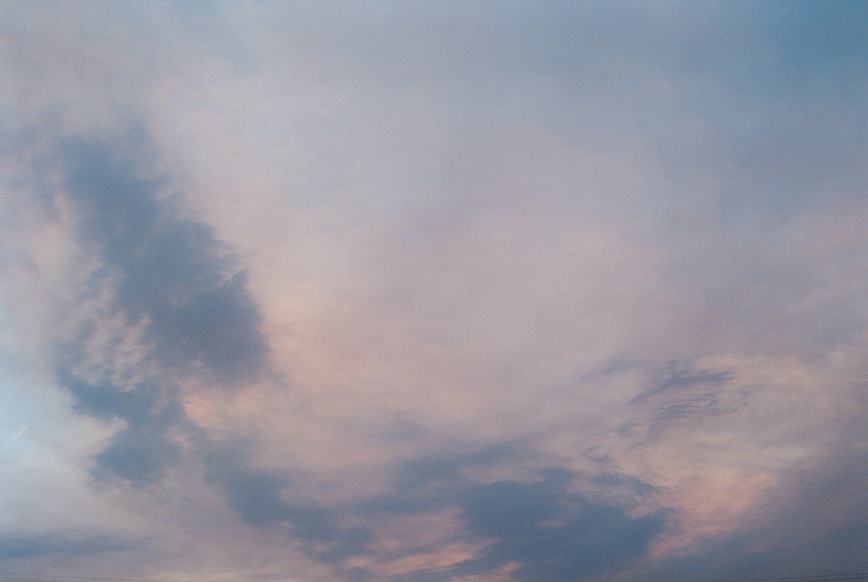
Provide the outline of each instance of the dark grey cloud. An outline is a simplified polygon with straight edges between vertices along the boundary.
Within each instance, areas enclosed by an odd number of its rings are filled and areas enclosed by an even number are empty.
[[[483,539],[492,542],[478,557],[445,570],[418,571],[400,578],[404,580],[447,580],[460,575],[491,573],[510,563],[518,563],[520,567],[511,574],[518,580],[584,580],[629,564],[644,555],[650,543],[666,524],[667,513],[663,511],[637,517],[629,515],[629,507],[609,498],[605,499],[583,493],[576,487],[577,475],[560,468],[541,469],[536,481],[505,480],[483,484],[475,483],[463,474],[463,470],[493,465],[518,458],[523,453],[515,444],[503,444],[468,453],[439,456],[412,461],[399,469],[395,485],[388,495],[359,504],[355,509],[368,516],[383,513],[391,515],[418,513],[446,508],[460,508],[465,527],[463,535],[466,540]],[[599,485],[628,489],[641,498],[654,492],[652,487],[636,479],[611,473],[595,477]]]
[[[81,556],[130,549],[130,545],[114,538],[104,537],[86,537],[58,533],[34,536],[26,535],[0,535],[0,560],[21,559],[60,555],[67,556]]]
[[[543,480],[533,483],[505,481],[469,488],[463,500],[463,514],[471,531],[485,538],[494,539],[496,543],[478,560],[459,566],[458,571],[474,572],[516,562],[521,565],[514,575],[520,580],[585,580],[626,565],[644,555],[650,543],[665,525],[666,513],[660,512],[640,517],[631,517],[623,507],[587,498],[571,489],[572,474],[561,469],[550,469],[542,472]]]
[[[120,381],[118,356],[110,345],[99,366],[89,365],[88,343],[100,330],[96,320],[86,322],[72,339],[57,345],[56,368],[58,381],[74,395],[76,411],[98,418],[124,421],[124,425],[96,457],[94,471],[98,477],[119,477],[141,487],[161,478],[167,467],[183,458],[176,436],[181,432],[195,444],[195,454],[205,467],[208,481],[223,493],[229,505],[249,526],[284,529],[287,535],[304,542],[307,552],[319,560],[332,561],[362,551],[371,534],[363,528],[338,529],[336,512],[315,503],[289,503],[283,496],[293,485],[287,474],[252,468],[250,444],[216,442],[185,416],[177,383],[191,375],[204,373],[213,385],[230,390],[265,373],[268,347],[260,327],[262,315],[230,253],[207,225],[178,218],[168,180],[148,176],[150,159],[145,139],[134,134],[115,140],[65,139],[56,157],[63,173],[64,192],[74,211],[76,232],[89,258],[97,260],[98,268],[83,292],[91,298],[108,289],[113,300],[106,314],[122,313],[128,327],[144,326],[144,345],[152,346],[137,372],[145,372],[144,380]]]
[[[106,284],[115,286],[117,306],[134,324],[146,320],[148,337],[155,343],[155,355],[164,366],[173,367],[183,375],[197,363],[208,372],[214,384],[224,386],[255,378],[265,370],[268,349],[266,340],[260,328],[261,314],[246,285],[246,276],[234,263],[225,245],[218,240],[208,225],[177,218],[178,211],[167,192],[169,186],[166,179],[149,177],[148,152],[141,139],[134,137],[112,140],[66,139],[59,151],[58,160],[62,168],[66,195],[74,207],[78,220],[77,231],[87,249],[101,261]]]
[[[228,505],[253,527],[282,527],[290,538],[302,540],[311,556],[323,561],[335,560],[357,550],[367,539],[364,529],[338,530],[333,512],[316,504],[291,504],[281,498],[292,482],[282,474],[252,468],[246,460],[249,451],[238,451],[236,446],[216,443],[184,413],[180,383],[194,377],[196,385],[234,391],[268,373],[268,346],[262,330],[260,309],[247,287],[247,278],[228,248],[207,225],[180,218],[175,193],[168,178],[150,176],[153,165],[147,139],[133,132],[126,135],[102,138],[50,138],[59,146],[35,162],[40,174],[58,176],[61,188],[43,212],[50,220],[68,216],[84,260],[68,270],[81,269],[82,281],[68,280],[75,292],[71,315],[50,353],[56,381],[72,395],[74,412],[121,425],[102,450],[93,457],[92,475],[100,480],[121,479],[141,488],[154,484],[172,467],[181,464],[204,465],[210,483],[224,494]],[[49,535],[37,537],[0,537],[0,558],[87,554],[124,548],[123,544],[100,538],[71,538]],[[120,345],[132,335],[133,347]],[[193,447],[181,447],[179,436]],[[131,347],[135,355],[123,352]]]
[[[388,492],[346,505],[324,506],[312,501],[293,501],[292,478],[289,474],[252,467],[250,443],[200,443],[210,484],[222,491],[229,503],[249,526],[280,531],[303,543],[307,554],[336,568],[344,579],[363,580],[376,579],[377,575],[363,568],[348,565],[352,556],[374,556],[378,559],[399,560],[433,548],[412,548],[383,553],[375,549],[375,529],[342,525],[459,508],[465,527],[456,540],[468,542],[484,540],[492,543],[479,556],[447,569],[417,571],[399,578],[403,580],[447,580],[460,575],[490,573],[513,561],[521,565],[514,575],[521,580],[580,580],[627,565],[641,557],[667,521],[665,511],[633,518],[625,498],[640,499],[653,494],[655,488],[637,479],[611,472],[586,479],[598,490],[629,491],[629,496],[583,494],[575,487],[577,475],[563,469],[551,468],[540,471],[537,480],[530,482],[507,480],[481,485],[465,475],[465,471],[514,461],[525,456],[519,444],[505,443],[473,451],[424,457],[400,464]]]
[[[119,387],[109,379],[113,371],[110,365],[97,379],[87,380],[76,372],[76,365],[87,359],[83,345],[73,342],[59,347],[58,352],[61,356],[56,363],[57,379],[75,398],[74,410],[78,413],[109,421],[120,420],[125,425],[113,435],[106,448],[96,456],[94,472],[99,478],[120,477],[141,487],[162,477],[165,468],[181,458],[174,431],[191,429],[182,407],[177,387],[168,376],[158,376]],[[85,337],[93,331],[84,330]]]
[[[294,503],[287,501],[285,494],[291,492],[292,481],[289,475],[283,473],[254,468],[249,464],[250,448],[248,443],[210,443],[203,446],[208,481],[223,492],[232,508],[236,510],[241,518],[251,526],[263,528],[280,528],[295,539],[303,541],[308,554],[317,559],[333,563],[351,555],[368,553],[367,544],[371,538],[371,532],[365,527],[340,528],[338,524],[339,509],[322,506],[312,501]]]
[[[246,275],[237,268],[228,251],[207,225],[179,218],[167,178],[150,176],[152,159],[144,137],[134,132],[112,138],[64,138],[53,156],[43,163],[61,171],[64,197],[73,210],[76,233],[89,259],[96,262],[96,272],[86,283],[81,300],[91,299],[108,289],[112,304],[81,326],[72,339],[58,343],[56,351],[57,379],[74,395],[78,412],[105,419],[119,419],[126,424],[96,458],[96,474],[119,477],[141,486],[158,479],[166,467],[179,459],[180,451],[172,431],[191,429],[182,408],[177,383],[190,375],[204,373],[211,385],[229,389],[257,377],[265,371],[268,346],[260,328],[261,318],[257,304],[246,287]],[[79,370],[88,368],[90,356],[84,346],[99,332],[99,317],[121,314],[128,327],[143,326],[146,353],[142,363],[145,378],[124,381],[118,354],[107,347],[96,378]]]
[[[489,467],[499,462],[518,458],[519,450],[515,443],[509,442],[485,447],[474,451],[447,453],[426,456],[401,463],[395,470],[394,481],[388,494],[363,500],[355,505],[354,510],[364,515],[375,515],[384,513],[409,514],[432,510],[456,504],[468,483],[461,471],[469,467]]]

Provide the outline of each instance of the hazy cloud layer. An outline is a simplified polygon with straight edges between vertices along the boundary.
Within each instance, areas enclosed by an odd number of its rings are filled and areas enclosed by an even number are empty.
[[[866,571],[868,307],[868,198],[868,38],[865,3],[417,3],[11,3],[0,8],[0,209],[0,557],[6,569],[35,574],[182,580],[696,580]]]

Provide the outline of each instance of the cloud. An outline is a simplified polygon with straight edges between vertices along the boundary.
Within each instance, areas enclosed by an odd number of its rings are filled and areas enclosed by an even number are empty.
[[[644,419],[626,422],[619,428],[627,434],[637,430],[644,431],[645,438],[652,439],[679,424],[701,422],[711,417],[731,413],[746,405],[747,391],[735,383],[735,374],[730,370],[717,370],[695,369],[695,365],[674,362],[655,371],[656,381],[650,388],[644,389],[631,399],[629,404],[644,413]]]
[[[213,4],[202,6],[130,3],[4,7],[0,48],[5,80],[0,96],[3,311],[0,315],[2,415],[10,427],[28,426],[27,437],[0,447],[9,488],[0,495],[0,535],[14,540],[23,523],[38,522],[18,547],[33,546],[32,566],[58,565],[213,581],[387,579],[695,579],[704,570],[722,577],[864,568],[861,495],[865,399],[868,243],[864,192],[866,53],[863,6],[764,5],[443,3],[432,5]],[[99,541],[113,523],[144,543],[122,554],[38,553],[73,539]],[[56,537],[53,516],[77,536]],[[55,501],[69,488],[75,503]]]
[[[0,536],[0,558],[5,560],[51,556],[77,556],[93,554],[101,554],[129,549],[130,545],[114,538],[104,537],[90,537],[72,536],[60,534],[51,534],[38,536],[18,535],[6,535]]]
[[[177,218],[170,200],[161,199],[166,187],[156,178],[149,178],[142,161],[147,159],[146,147],[134,138],[110,140],[66,139],[58,155],[65,195],[76,216],[78,234],[102,265],[100,276],[116,287],[116,308],[126,314],[131,325],[145,321],[148,339],[155,343],[155,356],[166,366],[182,369],[198,363],[210,373],[215,383],[226,385],[253,379],[264,371],[268,347],[260,328],[261,318],[257,305],[247,289],[244,273],[235,269],[226,249],[207,225]]]
[[[643,556],[652,542],[662,531],[666,522],[666,513],[661,511],[634,516],[629,505],[610,496],[599,497],[583,492],[573,473],[559,468],[543,468],[531,475],[530,480],[501,480],[482,482],[468,476],[477,468],[508,464],[523,453],[521,447],[504,444],[464,454],[441,456],[407,463],[397,471],[395,485],[389,494],[363,502],[356,510],[376,524],[384,517],[437,515],[452,508],[457,509],[460,524],[451,534],[452,539],[461,541],[465,548],[473,548],[472,557],[461,559],[452,565],[402,572],[398,580],[443,580],[475,575],[494,575],[506,567],[513,580],[585,580],[625,566]],[[619,475],[609,474],[593,479],[607,491],[626,485],[643,498],[654,490],[647,485]],[[425,564],[434,547],[406,545],[400,553],[393,551],[389,559],[412,563]],[[375,578],[384,572],[385,564],[370,567]],[[370,547],[376,547],[377,528]]]
[[[247,461],[251,457],[249,447],[241,443],[220,443],[210,442],[205,447],[204,463],[207,469],[207,480],[223,492],[229,504],[247,524],[255,527],[276,529],[289,540],[300,540],[306,553],[315,559],[325,561],[336,567],[349,556],[368,553],[367,544],[371,537],[369,529],[360,525],[341,527],[340,520],[342,511],[338,508],[322,506],[310,498],[300,502],[291,502],[286,499],[292,491],[292,481],[290,477],[279,472],[251,467]]]
[[[687,577],[701,571],[704,579],[721,579],[819,575],[865,571],[864,548],[868,540],[865,487],[867,462],[865,442],[856,438],[855,446],[845,445],[815,463],[790,472],[775,492],[775,498],[765,503],[740,531],[721,540],[710,541],[693,553],[672,558],[634,572],[626,579],[651,580]]]
[[[215,388],[233,390],[266,372],[268,347],[260,327],[261,315],[245,284],[245,279],[208,226],[178,218],[166,191],[166,180],[147,177],[145,146],[135,137],[98,138],[65,138],[47,165],[60,175],[60,193],[54,205],[65,208],[86,257],[80,268],[87,270],[77,302],[96,305],[91,312],[79,310],[82,317],[71,337],[55,343],[56,378],[76,397],[76,410],[109,420],[118,419],[125,423],[95,460],[99,473],[118,476],[142,486],[160,477],[164,469],[181,458],[178,437],[189,428],[180,395],[180,383],[196,373]],[[126,361],[118,344],[126,341],[134,355]]]
[[[666,373],[667,377],[658,384],[641,393],[632,400],[630,404],[635,404],[668,391],[678,391],[697,386],[717,386],[732,379],[732,374],[725,371],[713,371],[703,370],[693,371],[685,370],[675,362]]]
[[[477,562],[492,568],[513,562],[520,564],[514,575],[521,580],[580,580],[589,579],[624,566],[644,555],[654,537],[661,532],[665,524],[665,515],[661,513],[633,518],[620,507],[587,499],[569,489],[569,473],[555,469],[544,473],[542,482],[534,483],[499,482],[476,487],[467,492],[464,513],[472,530],[480,535],[495,539],[495,544]],[[475,573],[476,564],[467,564],[460,569]]]

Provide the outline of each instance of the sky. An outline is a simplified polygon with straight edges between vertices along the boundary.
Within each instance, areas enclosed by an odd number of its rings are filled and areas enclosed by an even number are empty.
[[[868,572],[868,2],[832,2],[520,2],[19,1],[0,4],[0,574],[191,582],[465,581],[709,581]]]

